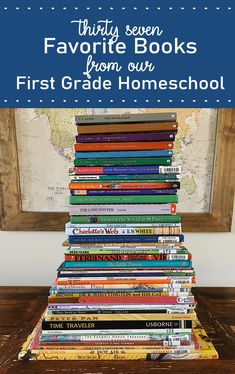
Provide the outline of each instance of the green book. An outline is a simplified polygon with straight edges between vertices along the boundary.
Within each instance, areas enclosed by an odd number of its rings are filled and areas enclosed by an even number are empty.
[[[172,157],[141,157],[139,158],[113,158],[107,159],[103,158],[97,159],[80,159],[76,158],[74,161],[74,165],[77,166],[110,166],[121,165],[119,166],[126,165],[171,165],[172,161]]]
[[[110,182],[115,181],[136,181],[140,182],[151,181],[178,181],[179,179],[178,175],[176,174],[141,174],[137,175],[93,175],[87,176],[84,179],[82,175],[76,176],[71,176],[71,182],[92,181],[96,182],[97,181],[106,181]]]
[[[82,216],[74,215],[70,216],[70,222],[74,224],[100,223],[177,223],[181,222],[181,217],[178,213],[174,215],[119,215],[99,216],[101,215],[95,216]]]
[[[129,195],[127,196],[70,196],[69,199],[69,203],[72,204],[136,204],[140,204],[169,203],[177,203],[178,201],[178,195]]]

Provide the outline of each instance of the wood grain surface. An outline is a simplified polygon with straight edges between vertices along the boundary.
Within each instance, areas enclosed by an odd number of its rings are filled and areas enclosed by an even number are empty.
[[[35,325],[47,304],[48,287],[0,287],[0,374],[7,374],[85,374],[147,374],[151,373],[180,374],[216,374],[235,373],[235,288],[194,288],[194,294],[199,304],[197,308],[198,316],[210,338],[219,353],[219,360],[202,360],[180,361],[156,362],[134,361],[127,362],[103,361],[47,361],[27,362],[17,361],[17,355],[22,344]]]
[[[23,212],[21,206],[21,197],[19,181],[19,174],[14,113],[14,109],[0,109],[0,229],[10,231],[64,231],[64,225],[69,219],[68,213],[62,212]],[[230,231],[232,218],[235,184],[235,108],[229,108],[227,109],[218,109],[218,114],[215,157],[212,189],[211,208],[209,213],[182,213],[182,223],[184,232],[226,232]]]

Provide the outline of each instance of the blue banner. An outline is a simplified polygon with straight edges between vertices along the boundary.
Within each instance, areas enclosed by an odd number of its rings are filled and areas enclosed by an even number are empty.
[[[0,6],[1,74],[0,95],[0,107],[129,107],[168,107],[233,107],[235,99],[234,48],[234,8],[232,0],[147,0],[122,0],[118,1],[96,0],[72,0],[10,1],[4,0]]]

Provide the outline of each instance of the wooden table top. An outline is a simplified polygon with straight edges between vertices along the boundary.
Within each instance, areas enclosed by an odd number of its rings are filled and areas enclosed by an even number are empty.
[[[198,316],[220,356],[220,360],[200,360],[157,362],[131,361],[127,362],[103,361],[47,361],[27,362],[17,361],[17,355],[23,342],[31,332],[47,304],[48,287],[0,287],[0,374],[55,374],[59,373],[68,374],[134,374],[159,373],[196,374],[235,373],[235,288],[195,288],[194,293],[199,305],[197,309]]]

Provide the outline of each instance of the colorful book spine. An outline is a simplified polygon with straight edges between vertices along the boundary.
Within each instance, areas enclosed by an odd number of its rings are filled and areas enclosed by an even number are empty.
[[[102,304],[106,305],[111,304],[120,304],[125,305],[134,304],[142,304],[149,305],[147,304],[162,305],[175,305],[194,304],[195,302],[193,296],[182,297],[172,296],[112,296],[99,296],[93,297],[95,296],[67,297],[58,297],[51,294],[48,298],[49,303],[55,304],[60,303],[75,303],[84,305],[95,304]]]
[[[96,158],[91,159],[85,158],[87,159],[76,158],[74,161],[74,165],[77,166],[112,166],[121,165],[119,166],[128,165],[163,165],[161,166],[167,165],[171,165],[172,161],[172,157],[149,157],[151,158],[145,157],[135,157],[131,158],[100,158],[94,159]]]
[[[172,261],[166,260],[155,261],[149,260],[151,261],[144,260],[146,261],[95,261],[83,262],[69,261],[65,261],[64,264],[65,268],[78,268],[76,269],[83,268],[120,268],[124,267],[137,268],[150,267],[169,268],[173,268],[177,267],[182,268],[190,268],[192,264],[190,260],[170,260]]]
[[[69,235],[68,238],[69,243],[73,244],[86,243],[111,243],[115,242],[117,243],[122,242],[126,243],[131,242],[144,242],[142,243],[148,242],[165,243],[167,242],[172,243],[183,242],[184,240],[184,235],[180,234],[181,235],[173,235],[169,236],[165,235],[160,236],[158,235],[116,235],[115,237],[112,235]]]
[[[128,195],[161,195],[168,194],[166,195],[174,194],[172,195],[177,194],[177,189],[148,189],[141,189],[137,190],[70,190],[70,195],[75,196],[83,195],[92,196],[98,196],[105,195],[109,196]]]
[[[84,254],[65,254],[65,261],[140,261],[147,260],[151,261],[170,260],[168,261],[177,260],[190,260],[191,258],[191,254],[184,255],[170,254],[129,254],[125,253],[127,254],[99,254],[95,255],[91,254],[87,254],[83,255]]]
[[[71,182],[69,185],[69,189],[72,190],[82,190],[93,189],[97,190],[102,189],[102,190],[109,189],[109,190],[116,189],[114,190],[121,189],[165,189],[163,188],[170,189],[179,189],[180,187],[180,182],[176,181],[170,182],[161,181],[157,182],[150,181],[152,182],[142,182],[134,181],[132,182],[118,182],[114,183],[96,182]]]
[[[84,228],[67,228],[66,231],[66,235],[114,235],[112,236],[121,235],[173,235],[177,235],[181,234],[181,227],[171,227],[166,227],[143,228],[140,227],[138,228],[105,228],[101,229],[97,228],[92,228],[92,227],[88,229]]]
[[[122,223],[124,224],[118,223],[108,224],[108,225],[104,223],[95,224],[91,225],[90,223],[82,224],[74,224],[69,221],[65,225],[65,229],[81,229],[81,233],[84,229],[87,230],[91,230],[94,234],[96,229],[97,230],[103,230],[104,234],[105,234],[109,233],[102,229],[120,229],[127,230],[125,229],[133,230],[141,228],[142,229],[146,229],[170,227],[176,227],[181,228],[181,223],[176,222],[164,223],[160,222],[146,223]]]
[[[62,320],[57,322],[51,321],[42,321],[42,330],[88,330],[102,330],[107,329],[111,330],[122,329],[141,329],[152,328],[156,329],[169,328],[167,329],[184,328],[182,329],[192,328],[192,320],[153,320],[155,319],[147,321],[140,320],[106,321],[93,321],[89,322],[85,321],[64,321]]]
[[[101,152],[103,151],[95,152],[75,152],[75,158],[81,159],[98,158],[123,158],[144,157],[168,157],[173,156],[173,150],[146,150],[142,151],[109,151]]]
[[[181,222],[181,217],[179,214],[171,215],[172,214],[166,215],[145,215],[142,214],[138,215],[121,215],[117,216],[107,215],[109,216],[96,215],[70,216],[70,222],[73,224],[83,224],[98,223],[102,224],[119,223],[173,223],[177,223]]]
[[[116,151],[121,150],[150,150],[173,149],[174,143],[172,142],[166,141],[158,142],[154,142],[148,141],[150,142],[122,142],[118,143],[114,142],[104,143],[75,143],[74,147],[76,152],[77,151],[108,151],[112,150]]]
[[[162,132],[168,132],[177,131],[179,125],[175,122],[170,122],[168,123],[145,123],[143,126],[143,123],[136,123],[131,126],[127,125],[123,123],[118,124],[94,125],[78,126],[77,131],[79,135],[84,134],[107,134],[122,133],[155,132],[155,131]]]
[[[133,141],[131,142],[138,141],[174,141],[175,139],[175,132],[163,132],[159,133],[140,133],[118,134],[114,134],[106,135],[108,134],[92,135],[77,135],[76,138],[76,142],[79,143],[90,143],[111,142],[126,142]]]
[[[89,205],[85,204],[80,206],[78,205],[71,205],[69,208],[69,215],[113,215],[117,214],[124,215],[141,214],[144,212],[146,215],[151,214],[176,214],[176,204],[132,204],[118,205],[120,204],[112,205],[107,204],[93,205]]]
[[[168,182],[172,182],[179,181],[179,175],[177,174],[142,174],[134,175],[136,174],[124,175],[96,175],[92,174],[94,175],[71,175],[70,177],[70,181],[73,182],[97,182],[102,181],[111,183],[114,182]]]
[[[112,175],[121,174],[123,175],[128,174],[126,175],[133,174],[177,174],[181,173],[181,167],[177,166],[120,166],[108,167],[103,166],[99,167],[82,167],[70,168],[69,171],[70,175],[77,175],[75,174],[81,175],[85,174],[86,175],[92,174],[105,175]]]
[[[130,195],[126,196],[120,196],[122,197],[116,196],[69,196],[69,203],[73,205],[80,204],[140,204],[165,203],[163,204],[170,203],[177,203],[178,201],[178,195],[137,195],[131,196],[133,195]]]
[[[114,314],[98,314],[95,316],[92,314],[68,314],[64,313],[63,315],[56,313],[52,311],[52,313],[46,315],[46,321],[71,321],[75,320],[80,321],[87,321],[98,320],[103,321],[108,320],[106,321],[116,320],[120,321],[129,320],[151,320],[154,318],[161,321],[166,319],[166,314],[160,314],[144,312],[145,313],[141,313]],[[196,314],[190,313],[192,314],[184,314],[181,313],[177,314],[168,314],[167,317],[168,320],[175,320],[179,319],[186,320],[190,320],[192,321],[196,319]]]

